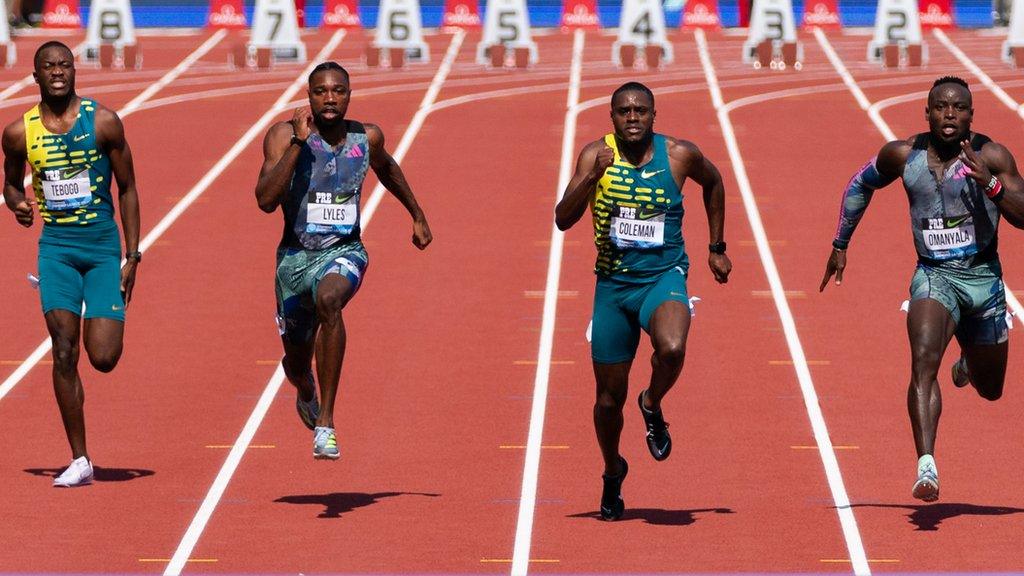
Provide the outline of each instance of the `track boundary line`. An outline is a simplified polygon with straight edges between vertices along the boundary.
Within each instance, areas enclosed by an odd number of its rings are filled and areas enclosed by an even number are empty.
[[[0,401],[4,398],[45,355],[52,348],[52,341],[48,336],[11,375],[6,378],[0,386]],[[156,227],[147,234],[140,244],[140,250],[144,251],[155,242],[167,227],[192,203],[190,199],[186,205],[186,196],[160,221],[161,225],[170,218],[169,222],[162,228]],[[213,45],[207,46],[214,37],[210,39],[195,50],[173,69],[168,72],[157,84],[167,77],[175,78],[186,70],[188,66],[182,67],[185,62],[193,63],[199,58],[191,59],[193,55],[201,51],[200,57],[211,49]],[[118,111],[118,115],[127,115],[136,109],[143,101],[142,96],[148,93],[147,97],[156,92],[147,90],[135,98],[127,105]],[[31,176],[26,177],[26,182],[31,182]],[[133,109],[128,109],[128,105],[134,105]],[[224,37],[220,35],[217,41]]]
[[[552,218],[552,232],[545,292],[533,398],[525,457],[523,477],[511,569],[511,576],[525,576],[528,572],[544,423],[554,337],[558,290],[565,234],[556,227]],[[556,200],[560,199],[571,177],[575,150],[576,130],[585,34],[581,28],[574,32],[569,88],[567,97],[558,185],[556,191]]]
[[[178,576],[182,571],[242,459],[249,444],[260,426],[285,379],[283,366],[279,363],[230,451],[163,574],[167,576]],[[281,112],[288,109],[288,103],[311,71],[341,40],[338,36],[338,42],[330,43],[315,57],[292,86],[282,94],[273,107],[246,134],[232,150],[239,149],[238,153]],[[435,76],[446,76],[466,34],[460,30],[454,35],[445,57]],[[373,215],[364,211],[361,217],[361,228],[365,231]],[[393,156],[400,163],[408,148],[408,144],[404,150],[397,150]],[[439,82],[436,89],[428,92],[435,98],[441,87]],[[420,109],[429,106],[426,97]],[[407,129],[407,133],[415,128],[412,122]],[[344,28],[334,34],[344,36]],[[422,120],[415,129],[418,133]],[[207,187],[214,179],[209,177]]]
[[[816,443],[839,519],[854,573],[859,576],[865,576],[871,574],[863,544],[821,408],[791,310],[785,295],[783,284],[774,259],[746,170],[729,115],[729,110],[724,102],[703,30],[697,29],[695,35],[711,98],[718,117],[747,216],[780,318]]]

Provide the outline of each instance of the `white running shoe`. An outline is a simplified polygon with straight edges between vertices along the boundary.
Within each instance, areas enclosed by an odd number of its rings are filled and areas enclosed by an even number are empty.
[[[329,427],[320,427],[315,427],[313,455],[315,459],[328,459],[335,460],[340,458],[340,454],[334,429]]]
[[[921,500],[925,502],[933,502],[939,499],[939,485],[937,472],[934,466],[928,465],[919,468],[917,480],[913,488],[912,493],[913,497]]]
[[[93,467],[90,461],[85,457],[81,457],[72,461],[68,467],[58,476],[53,481],[53,487],[72,487],[88,485],[92,483],[94,474]]]

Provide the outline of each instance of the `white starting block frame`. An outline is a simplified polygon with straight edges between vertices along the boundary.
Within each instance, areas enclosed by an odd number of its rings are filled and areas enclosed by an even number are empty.
[[[405,61],[425,63],[430,61],[429,48],[423,37],[422,27],[421,8],[418,0],[382,0],[379,9],[375,37],[367,50],[366,63],[370,66],[376,66],[382,54],[386,63],[393,68],[401,68]]]
[[[0,8],[4,8],[4,12],[3,17],[0,17],[0,60],[5,67],[12,67],[16,62],[16,46],[11,39],[9,24],[6,17],[6,10],[4,1],[0,0]]]
[[[272,56],[272,60],[291,61],[302,63],[307,61],[306,45],[300,40],[298,22],[294,0],[257,0],[254,13],[250,41],[247,47],[248,51],[263,55],[267,50]],[[264,57],[259,59],[266,61]]]
[[[923,42],[921,30],[919,8],[917,0],[880,0],[877,7],[873,37],[867,48],[867,61],[877,63],[884,63],[887,67],[908,66],[924,66],[928,58],[928,45]]]
[[[767,67],[771,69],[783,70],[790,66],[797,70],[802,69],[803,47],[797,38],[795,23],[791,0],[754,0],[751,12],[748,37],[744,42],[742,58],[744,62],[750,64],[756,69]]]
[[[1002,44],[1001,53],[1003,60],[1007,63],[1017,68],[1024,68],[1024,0],[1014,0],[1007,38]]]
[[[89,20],[86,35],[86,41],[82,56],[83,62],[96,63],[103,67],[109,67],[119,69],[139,69],[142,65],[142,56],[136,38],[132,13],[129,0],[93,0],[90,7]]]
[[[511,64],[521,67],[535,64],[540,60],[537,45],[532,39],[528,13],[525,0],[490,0],[486,7],[482,40],[477,46],[476,62],[494,68]],[[494,49],[504,49],[503,53],[493,54]]]
[[[673,45],[667,40],[664,13],[660,0],[625,0],[623,3],[617,39],[612,46],[612,63],[620,67],[633,67],[632,54],[639,50],[646,54],[645,65],[651,69],[674,61]],[[660,48],[660,55],[653,51],[648,48]]]

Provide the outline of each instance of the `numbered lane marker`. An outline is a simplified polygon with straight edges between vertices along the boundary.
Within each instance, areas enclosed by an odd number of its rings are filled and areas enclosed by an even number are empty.
[[[525,0],[491,0],[487,5],[485,12],[483,38],[477,49],[477,63],[500,67],[509,62],[509,55],[513,56],[517,65],[536,64],[538,60],[537,46],[532,38]]]
[[[612,60],[615,65],[626,67],[633,67],[637,52],[642,50],[645,55],[647,67],[654,68],[663,63],[671,63],[674,58],[672,46],[667,40],[664,13],[659,0],[625,0],[623,3],[617,38],[612,47]]]
[[[141,56],[138,51],[132,13],[129,0],[94,0],[90,5],[89,19],[83,56],[86,61],[99,62],[102,67],[129,68],[141,68]]]
[[[774,69],[783,69],[790,66],[800,70],[803,55],[802,46],[797,40],[793,11],[790,0],[754,0],[751,15],[748,37],[743,46],[743,60],[757,68],[766,67]]]
[[[1002,46],[1002,55],[1004,60],[1008,63],[1018,68],[1024,68],[1024,0],[1013,0],[1012,12],[1009,27],[1008,35]]]
[[[927,47],[922,40],[918,0],[880,0],[877,6],[873,38],[868,45],[867,57],[869,61],[882,63],[889,68],[902,65],[921,66],[927,59]]]
[[[423,38],[420,4],[418,0],[382,0],[379,8],[376,32],[370,51],[378,51],[390,56],[390,65],[394,68],[400,67],[405,59],[414,62],[429,62],[429,49]],[[367,64],[372,65],[372,55],[368,52]]]
[[[253,18],[252,34],[248,48],[250,58],[255,57],[257,68],[268,68],[274,60],[301,62],[306,62],[307,54],[305,45],[300,39],[296,8],[293,0],[257,0]]]

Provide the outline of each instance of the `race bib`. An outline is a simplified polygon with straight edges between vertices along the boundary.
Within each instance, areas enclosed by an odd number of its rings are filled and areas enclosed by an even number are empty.
[[[665,213],[642,208],[636,208],[621,206],[615,206],[617,213],[611,220],[610,237],[616,246],[621,249],[647,249],[661,247],[664,243]]]
[[[967,248],[974,247],[976,243],[975,227],[972,218],[968,215],[966,216],[939,218],[927,218],[922,221],[922,233],[925,247],[940,257],[946,255],[961,254],[967,252]]]
[[[92,201],[91,185],[87,167],[65,170],[44,170],[41,185],[47,209],[53,211],[68,211],[89,205]]]
[[[349,193],[315,192],[311,191],[308,196],[307,207],[307,232],[317,234],[347,234],[351,232],[358,220],[358,204],[356,195]]]

